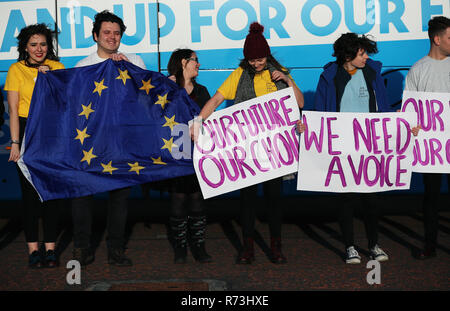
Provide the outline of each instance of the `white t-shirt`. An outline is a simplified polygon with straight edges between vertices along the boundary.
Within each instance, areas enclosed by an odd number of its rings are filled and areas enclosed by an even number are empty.
[[[450,56],[442,60],[437,60],[432,58],[427,55],[415,63],[408,72],[405,82],[405,90],[423,92],[433,92],[450,93]]]
[[[95,52],[84,58],[77,62],[78,63],[74,66],[77,67],[81,67],[91,65],[93,65],[104,61],[108,59],[102,58],[98,56],[97,52]],[[129,59],[131,63],[143,69],[147,69],[141,57],[135,54],[133,54],[121,53],[123,54]]]

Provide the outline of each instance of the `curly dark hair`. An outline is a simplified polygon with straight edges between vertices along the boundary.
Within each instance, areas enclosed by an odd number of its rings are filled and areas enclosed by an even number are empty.
[[[55,60],[58,61],[59,59],[56,54],[53,42],[55,32],[49,29],[50,28],[46,25],[42,23],[40,24],[35,24],[27,26],[22,28],[17,38],[18,42],[17,50],[19,54],[18,61],[24,60],[27,66],[35,67],[31,64],[28,61],[29,56],[26,50],[27,45],[30,38],[34,35],[41,35],[45,36],[48,48],[46,57],[45,59]]]
[[[337,65],[343,65],[346,61],[352,60],[356,57],[359,50],[362,49],[369,54],[374,54],[378,52],[377,43],[365,35],[358,35],[354,33],[347,33],[341,35],[341,37],[336,40],[333,45],[334,52],[332,56],[336,57]]]
[[[176,83],[181,87],[184,87],[184,80],[182,62],[183,59],[189,59],[195,51],[194,51],[190,49],[177,49],[172,53],[167,66],[168,74],[169,76],[174,75],[176,79]]]
[[[450,19],[446,17],[442,16],[437,16],[428,21],[428,35],[431,42],[434,43],[434,37],[440,35],[444,32],[445,32],[448,27],[450,27]]]
[[[120,29],[121,33],[121,38],[124,32],[125,32],[126,28],[122,19],[116,15],[112,13],[107,10],[103,10],[103,11],[96,14],[94,18],[93,28],[92,31],[92,35],[95,42],[94,32],[98,38],[100,30],[100,29],[103,22],[110,22],[119,24]]]

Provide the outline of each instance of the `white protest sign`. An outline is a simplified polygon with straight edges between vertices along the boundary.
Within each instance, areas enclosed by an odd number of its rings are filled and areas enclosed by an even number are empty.
[[[436,173],[450,173],[450,93],[414,92],[406,91],[403,93],[402,106],[402,111],[410,112],[414,112],[416,119],[414,124],[422,126],[414,145],[413,172]]]
[[[295,130],[295,125],[300,116],[298,107],[292,88],[288,88],[252,99],[215,112],[203,123],[203,129],[194,148],[194,167],[205,199],[296,172],[298,164],[298,135]]]
[[[299,170],[297,188],[299,190],[330,192],[359,192],[363,193],[384,191],[398,189],[409,189],[411,176],[412,153],[414,138],[411,132],[411,124],[415,124],[415,117],[413,113],[344,113],[318,112],[304,111],[303,120],[307,130],[301,135],[300,142]]]

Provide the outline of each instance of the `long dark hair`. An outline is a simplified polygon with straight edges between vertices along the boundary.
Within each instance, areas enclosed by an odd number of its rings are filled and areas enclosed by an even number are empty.
[[[32,67],[36,67],[36,65],[29,63],[28,59],[29,57],[28,53],[26,50],[27,44],[29,40],[32,36],[37,34],[45,36],[47,45],[47,50],[46,59],[54,60],[58,61],[59,59],[56,54],[53,42],[53,37],[54,33],[44,24],[43,23],[39,24],[35,24],[27,26],[22,28],[17,38],[18,40],[18,45],[17,49],[19,53],[18,61],[24,60],[26,65]]]
[[[267,62],[272,64],[276,69],[282,72],[287,75],[288,73],[289,75],[289,70],[283,68],[283,66],[274,58],[272,54],[269,54],[267,57]],[[244,58],[245,59],[241,59],[239,66],[240,67],[251,72],[254,72],[254,68],[249,64],[248,60]]]
[[[184,87],[184,83],[185,83],[184,79],[182,61],[184,59],[188,60],[192,55],[192,54],[196,52],[190,49],[177,49],[172,53],[167,66],[168,74],[169,76],[174,75],[176,79],[176,83],[181,87]],[[191,80],[195,80],[195,78]]]

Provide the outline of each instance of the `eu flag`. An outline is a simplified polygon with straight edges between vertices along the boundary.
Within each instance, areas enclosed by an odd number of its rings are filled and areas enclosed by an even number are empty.
[[[35,188],[43,201],[61,198],[71,198],[93,194],[143,183],[192,174],[194,170],[191,157],[174,156],[175,152],[183,152],[190,155],[192,151],[189,140],[187,123],[199,114],[199,108],[189,97],[183,88],[179,88],[175,83],[160,73],[144,70],[126,61],[116,62],[109,60],[95,65],[70,69],[52,71],[45,74],[39,73],[32,98],[19,164],[22,171]]]

